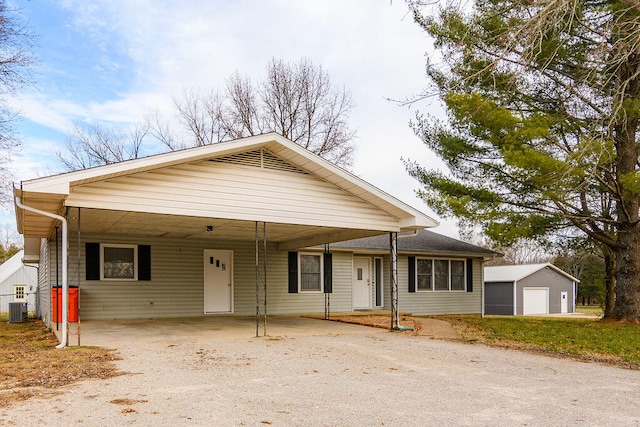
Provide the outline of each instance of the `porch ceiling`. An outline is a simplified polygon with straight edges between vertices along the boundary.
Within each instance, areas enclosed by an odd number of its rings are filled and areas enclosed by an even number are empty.
[[[82,233],[126,235],[140,237],[145,236],[176,239],[212,239],[238,241],[255,241],[255,222],[235,220],[144,213],[107,210],[70,208],[68,216],[69,232],[75,234],[78,228],[78,211],[80,211],[80,229]],[[287,224],[267,223],[267,242],[277,243],[280,250],[288,250],[382,234],[379,231],[360,230]],[[213,226],[213,231],[207,231],[207,226]]]

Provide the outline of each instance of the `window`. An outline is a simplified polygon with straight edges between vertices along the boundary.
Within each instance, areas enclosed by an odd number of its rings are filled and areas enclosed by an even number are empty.
[[[431,290],[432,276],[433,269],[432,260],[422,259],[417,259],[417,290]]]
[[[22,302],[26,301],[26,286],[24,285],[18,285],[14,286],[14,301],[17,302]]]
[[[466,275],[465,260],[431,259],[422,259],[418,258],[416,261],[416,282],[418,291],[466,291]]]
[[[132,244],[107,244],[103,243],[87,242],[85,245],[85,276],[87,281],[99,280],[116,281],[151,281],[151,246],[142,244],[138,245]]]
[[[464,261],[460,260],[450,260],[451,278],[451,290],[458,290],[465,291],[465,268]]]
[[[101,244],[101,280],[137,280],[137,245],[123,245]]]
[[[303,292],[313,291],[318,292],[322,291],[322,281],[323,279],[322,274],[323,270],[322,265],[322,256],[318,254],[306,254],[302,253],[299,255],[300,287],[300,291]]]
[[[449,264],[448,260],[434,260],[435,279],[434,282],[435,286],[435,290],[449,290],[448,276],[449,272]]]

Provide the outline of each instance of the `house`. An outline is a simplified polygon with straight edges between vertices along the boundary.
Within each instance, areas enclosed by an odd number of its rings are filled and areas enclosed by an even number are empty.
[[[485,267],[484,271],[485,289],[485,314],[516,315],[527,315],[557,313],[575,313],[577,286],[579,280],[550,263],[539,264],[496,266]]]
[[[462,314],[480,314],[482,310],[482,276],[483,260],[500,255],[493,251],[470,244],[427,230],[419,230],[414,232],[399,235],[397,241],[399,283],[398,292],[399,303],[402,310],[417,315]],[[389,270],[389,236],[383,235],[335,243],[330,246],[333,253],[346,253],[352,257],[353,268],[352,289],[352,305],[355,310],[375,308],[389,308],[390,293],[388,287],[384,285],[385,275]]]
[[[222,314],[251,315],[268,308],[270,314],[321,313],[329,306],[332,311],[349,311],[370,306],[397,309],[391,290],[394,282],[403,288],[403,309],[418,308],[427,297],[422,257],[397,257],[396,244],[405,245],[403,234],[437,226],[437,221],[279,135],[271,133],[21,182],[14,192],[18,230],[25,237],[25,258],[40,263],[39,286],[43,321],[51,324],[51,288],[62,286],[62,303],[66,308],[70,286],[77,286],[80,317],[86,319],[147,318],[195,316]],[[461,252],[463,263],[447,261],[447,291],[452,293],[445,306],[456,310],[468,303],[474,306],[463,311],[481,311],[481,260],[485,253]],[[381,235],[386,243],[379,248],[339,249],[335,243]],[[364,256],[371,260],[369,274],[377,283],[365,296],[352,285],[353,278],[365,277]],[[445,262],[434,264],[434,297],[444,290],[442,270]],[[414,276],[407,273],[417,266],[421,270]]]
[[[9,303],[14,302],[26,302],[29,311],[36,311],[37,272],[37,266],[23,264],[24,251],[20,251],[0,265],[0,312],[9,312]]]

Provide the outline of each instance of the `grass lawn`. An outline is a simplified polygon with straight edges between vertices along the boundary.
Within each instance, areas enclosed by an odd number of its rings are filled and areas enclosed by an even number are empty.
[[[616,364],[640,370],[640,324],[618,323],[587,319],[519,317],[495,317],[483,318],[471,316],[444,316],[439,318],[450,321],[466,341],[481,342],[491,345],[545,352],[582,359]]]
[[[602,316],[603,314],[603,310],[601,307],[597,306],[577,306],[575,310],[579,313],[587,314],[597,316]]]
[[[49,396],[56,393],[55,388],[81,380],[93,378],[107,378],[121,374],[111,361],[119,359],[113,351],[89,347],[71,347],[63,349],[56,349],[57,342],[51,331],[44,327],[41,321],[32,319],[24,323],[8,323],[6,315],[0,315],[0,407],[5,407],[16,401],[24,400],[36,395]]]

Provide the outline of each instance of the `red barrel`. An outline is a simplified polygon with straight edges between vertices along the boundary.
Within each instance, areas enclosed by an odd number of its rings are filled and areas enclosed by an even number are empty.
[[[62,321],[62,287],[52,287],[52,320],[54,323],[58,323]],[[68,322],[73,323],[78,322],[78,287],[69,287],[68,300],[68,304],[69,308],[68,313]]]

